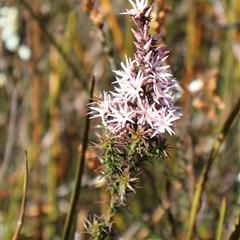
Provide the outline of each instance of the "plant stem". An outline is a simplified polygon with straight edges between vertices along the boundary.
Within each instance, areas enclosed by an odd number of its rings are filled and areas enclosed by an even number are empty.
[[[75,177],[73,193],[72,194],[70,204],[70,208],[68,212],[64,228],[62,240],[66,240],[70,238],[69,237],[72,225],[73,225],[74,215],[78,200],[80,198],[81,190],[82,177],[84,172],[85,158],[85,154],[87,149],[88,141],[88,136],[90,124],[90,121],[88,116],[86,116],[86,123],[84,131],[83,139],[83,143],[81,157],[80,161],[78,163],[77,169]],[[95,82],[95,78],[93,75],[90,93],[90,98],[89,103],[91,103],[94,89]]]
[[[217,229],[216,234],[216,238],[214,239],[219,240],[223,239],[221,238],[223,226],[225,213],[226,213],[227,197],[227,196],[226,192],[225,192],[222,198],[220,210],[220,215]]]
[[[35,228],[34,239],[39,240],[43,239],[43,232],[42,209],[42,204],[41,185],[40,181],[41,169],[40,160],[39,160],[41,149],[41,139],[42,135],[41,132],[42,98],[42,80],[41,75],[38,68],[38,64],[42,53],[41,34],[40,27],[36,21],[32,21],[31,24],[32,34],[31,39],[32,37],[32,55],[31,66],[33,75],[32,80],[32,108],[33,130],[33,139],[34,155],[33,159],[34,163],[33,166],[33,170],[34,178],[33,176],[34,196],[34,201],[37,207],[36,225]],[[40,12],[40,0],[35,0],[31,2],[32,6],[32,11],[35,16],[39,16]]]
[[[25,206],[26,206],[27,190],[28,173],[28,162],[27,153],[25,150],[25,172],[23,188],[23,195],[22,200],[20,213],[18,221],[18,224],[16,230],[12,239],[13,240],[17,240],[19,237],[21,230],[24,218]]]
[[[213,162],[216,157],[221,145],[225,138],[228,132],[231,125],[239,112],[240,106],[240,97],[232,110],[229,116],[225,122],[221,131],[218,136],[214,144],[208,159],[205,165],[202,170],[201,174],[197,183],[195,187],[195,191],[191,209],[190,213],[190,217],[187,234],[186,240],[191,240],[191,238],[194,226],[195,220],[196,215],[200,200],[202,195],[203,189],[206,183],[208,176],[208,174]]]

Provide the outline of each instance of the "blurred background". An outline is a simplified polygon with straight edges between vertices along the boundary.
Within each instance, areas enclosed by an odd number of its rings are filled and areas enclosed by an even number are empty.
[[[85,0],[81,1],[69,0],[3,0],[0,12],[1,47],[0,72],[0,126],[1,130],[0,159],[1,168],[0,211],[0,226],[2,239],[11,239],[17,226],[23,192],[23,180],[25,172],[24,151],[28,151],[28,185],[24,224],[21,233],[20,239],[61,239],[64,224],[70,201],[77,164],[80,159],[81,149],[92,75],[96,78],[95,94],[113,89],[114,76],[112,70],[121,68],[120,63],[125,61],[125,54],[132,58],[135,51],[132,34],[130,29],[133,25],[131,17],[118,14],[131,6],[126,0]],[[212,148],[214,141],[240,94],[240,0],[155,0],[148,3],[155,3],[151,28],[152,35],[164,32],[161,43],[170,51],[167,61],[177,82],[179,102],[183,116],[176,124],[176,136],[168,137],[171,158],[155,159],[143,168],[136,194],[130,194],[128,200],[129,207],[121,208],[114,218],[116,234],[123,239],[183,239],[187,228],[195,184]],[[240,196],[239,191],[240,175],[239,148],[240,144],[239,133],[239,118],[234,121],[217,157],[213,163],[198,212],[193,239],[216,240],[216,231],[221,214],[224,213],[222,239],[228,239],[233,230],[240,211]],[[97,152],[90,143],[88,149],[81,196],[73,232],[84,232],[83,222],[105,212],[109,196],[106,190],[107,184],[99,179]],[[90,142],[97,142],[94,126],[99,122],[93,120],[89,134]],[[89,239],[88,235],[82,234],[81,239]]]

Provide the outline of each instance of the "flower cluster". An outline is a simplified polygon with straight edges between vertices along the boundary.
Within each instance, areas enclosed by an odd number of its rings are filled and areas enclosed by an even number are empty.
[[[168,66],[162,65],[168,54],[163,47],[159,47],[159,40],[161,35],[151,37],[149,33],[149,26],[153,5],[148,7],[147,0],[136,0],[136,4],[131,0],[129,0],[133,8],[122,13],[131,16],[137,28],[136,30],[132,29],[135,39],[136,51],[134,55],[134,60],[126,57],[126,63],[121,63],[122,70],[113,70],[116,77],[114,91],[110,92],[104,92],[90,104],[90,112],[91,118],[100,117],[104,130],[102,134],[97,134],[100,143],[95,145],[103,151],[100,157],[102,169],[101,173],[108,182],[108,190],[111,197],[107,214],[91,224],[88,220],[87,223],[87,230],[93,239],[104,239],[105,235],[113,234],[112,230],[113,218],[117,208],[122,206],[126,206],[126,195],[131,192],[135,192],[136,185],[143,163],[150,160],[150,156],[157,155],[158,157],[166,155],[167,146],[164,133],[174,134],[173,127],[173,122],[179,118],[178,107],[174,105],[174,92],[175,86],[173,78],[168,70]]]
[[[107,129],[115,136],[121,139],[128,139],[135,135],[140,135],[144,138],[145,150],[147,151],[150,142],[155,139],[163,138],[163,133],[167,132],[171,135],[174,134],[173,125],[173,121],[179,119],[178,107],[173,104],[175,103],[174,94],[175,84],[172,76],[167,69],[170,67],[162,64],[167,57],[168,52],[164,50],[164,47],[159,47],[158,45],[161,35],[151,37],[149,33],[149,23],[151,19],[151,13],[153,9],[153,5],[147,6],[147,0],[136,0],[136,3],[130,0],[129,1],[134,9],[127,10],[123,14],[127,14],[131,16],[137,28],[136,30],[132,29],[135,39],[136,52],[134,55],[134,61],[126,57],[126,64],[121,63],[122,69],[113,71],[116,77],[114,92],[104,92],[97,101],[90,106],[92,118],[100,117],[103,125]]]

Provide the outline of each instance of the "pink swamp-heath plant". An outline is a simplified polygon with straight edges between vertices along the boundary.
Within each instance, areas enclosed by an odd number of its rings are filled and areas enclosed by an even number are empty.
[[[133,59],[126,57],[126,63],[121,63],[122,70],[113,70],[116,77],[114,84],[114,91],[108,92],[103,92],[90,106],[90,118],[100,118],[104,131],[102,135],[97,134],[100,141],[99,148],[103,150],[100,160],[104,168],[103,175],[109,182],[108,189],[111,195],[111,200],[108,213],[106,217],[101,217],[94,224],[94,229],[99,226],[97,233],[102,233],[102,240],[107,233],[111,233],[112,217],[117,207],[125,205],[125,194],[131,191],[135,192],[134,189],[142,162],[148,160],[150,156],[156,155],[161,156],[166,154],[167,147],[165,133],[174,134],[173,125],[174,121],[180,118],[181,114],[178,111],[179,107],[175,105],[176,100],[174,95],[175,91],[175,82],[173,77],[169,71],[169,66],[164,65],[164,61],[168,56],[168,52],[158,45],[161,34],[154,36],[149,35],[149,24],[151,20],[151,13],[154,5],[148,6],[148,0],[129,1],[133,9],[127,10],[123,14],[131,16],[136,28],[131,30],[135,38],[136,51]],[[88,229],[94,240],[94,235],[91,227],[91,223],[88,221]]]
[[[175,84],[173,77],[168,70],[169,66],[162,65],[164,61],[168,56],[168,52],[162,47],[158,47],[157,45],[161,35],[151,37],[149,33],[149,23],[151,19],[151,13],[154,5],[147,6],[147,0],[137,0],[135,4],[133,1],[129,0],[133,8],[123,13],[131,16],[137,28],[136,30],[132,29],[135,39],[136,52],[134,55],[134,61],[126,57],[126,64],[121,62],[122,70],[113,71],[116,76],[115,86],[113,92],[104,92],[100,98],[90,106],[92,118],[100,117],[104,127],[117,137],[124,139],[139,131],[144,133],[145,140],[150,140],[156,137],[160,137],[167,131],[170,135],[174,134],[173,126],[173,122],[179,118],[178,108],[175,104],[174,94]]]

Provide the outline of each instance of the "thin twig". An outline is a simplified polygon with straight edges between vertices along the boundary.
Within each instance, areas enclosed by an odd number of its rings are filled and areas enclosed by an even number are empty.
[[[218,136],[218,137],[214,144],[208,159],[204,167],[200,176],[197,184],[196,187],[190,213],[190,218],[188,228],[187,236],[186,240],[190,240],[191,238],[194,226],[195,220],[196,215],[198,207],[202,194],[205,185],[208,177],[208,174],[213,162],[216,157],[221,145],[225,138],[228,132],[231,125],[239,112],[240,106],[240,97],[237,102],[226,121],[224,124],[222,129]]]
[[[34,155],[33,156],[33,177],[34,175],[33,182],[33,199],[36,205],[37,210],[36,221],[34,229],[34,239],[43,239],[42,203],[41,186],[40,180],[41,170],[40,158],[41,148],[41,125],[42,105],[43,107],[42,100],[42,92],[41,75],[37,67],[42,53],[41,32],[39,25],[37,21],[32,21],[30,27],[31,31],[32,49],[32,58],[30,64],[32,72],[31,90],[32,92],[32,121],[33,131],[32,131]],[[40,0],[32,0],[31,3],[33,14],[38,16],[40,12]]]
[[[218,225],[216,232],[216,238],[214,239],[218,240],[221,240],[222,238],[222,233],[224,221],[224,219],[226,212],[227,200],[227,196],[226,192],[225,192],[222,198],[220,210],[220,214],[219,218]]]
[[[8,131],[8,137],[5,149],[4,157],[1,169],[0,175],[3,180],[7,167],[9,163],[12,151],[14,140],[14,133],[16,122],[17,108],[18,94],[18,90],[16,86],[13,92],[11,100],[10,113],[10,117]]]
[[[85,158],[85,154],[87,149],[88,141],[88,136],[90,124],[90,121],[88,116],[86,116],[86,121],[83,138],[82,152],[80,161],[78,163],[77,169],[75,177],[74,187],[70,203],[70,208],[68,212],[64,227],[63,235],[62,240],[66,240],[70,237],[69,236],[74,218],[74,215],[78,200],[80,197],[81,191],[82,177],[84,172]],[[90,93],[90,98],[89,103],[93,102],[92,101],[93,94],[95,82],[95,78],[93,75]]]
[[[24,215],[26,203],[27,191],[28,172],[28,162],[27,151],[25,151],[25,174],[24,178],[23,193],[21,208],[19,217],[18,222],[18,224],[13,237],[12,240],[17,240],[20,234],[24,219]]]
[[[43,24],[41,20],[33,11],[31,7],[28,3],[23,0],[19,0],[22,5],[28,10],[34,20],[38,23],[41,30],[45,35],[51,43],[59,52],[64,61],[65,61],[72,70],[76,78],[80,80],[81,78],[82,82],[82,85],[85,90],[88,90],[88,86],[86,82],[82,78],[79,73],[77,68],[74,63],[70,61],[68,57],[65,53],[61,46],[59,45],[55,39],[47,30]]]

